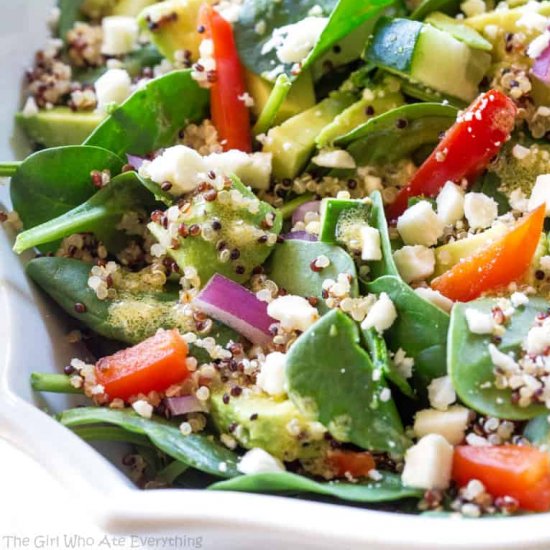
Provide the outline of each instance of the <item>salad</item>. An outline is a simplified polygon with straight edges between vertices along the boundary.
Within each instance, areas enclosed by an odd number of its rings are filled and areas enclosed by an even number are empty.
[[[85,440],[121,441],[133,447],[123,463],[140,488],[188,487],[283,494],[421,514],[458,514],[475,517],[550,511],[550,254],[548,236],[550,208],[550,1],[434,0],[220,0],[60,0],[51,17],[52,37],[26,74],[24,108],[15,116],[37,150],[22,162],[0,163],[0,175],[11,178],[12,212],[0,212],[0,220],[19,226],[14,252],[36,251],[25,272],[75,323],[67,338],[86,344],[94,358],[75,358],[55,374],[35,372],[30,380],[34,391],[85,394],[89,405],[60,412],[56,419]]]

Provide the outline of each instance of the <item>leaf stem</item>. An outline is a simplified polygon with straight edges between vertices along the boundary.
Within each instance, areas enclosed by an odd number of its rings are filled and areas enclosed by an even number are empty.
[[[270,95],[253,129],[254,136],[267,132],[271,127],[275,118],[286,98],[290,90],[292,83],[288,76],[284,73],[278,76]]]
[[[69,393],[73,394],[82,393],[82,389],[74,387],[71,383],[69,376],[62,374],[52,374],[35,372],[31,374],[31,385],[33,390],[54,393]]]
[[[171,485],[182,474],[190,467],[188,465],[178,460],[175,460],[168,465],[157,473],[156,478],[159,481],[161,481]]]
[[[0,163],[0,177],[10,177],[14,175],[17,171],[19,167],[22,163],[19,161],[12,162],[6,162]]]
[[[283,218],[286,219],[290,218],[295,210],[301,205],[310,201],[314,199],[314,193],[304,193],[289,201],[282,205],[279,210]]]

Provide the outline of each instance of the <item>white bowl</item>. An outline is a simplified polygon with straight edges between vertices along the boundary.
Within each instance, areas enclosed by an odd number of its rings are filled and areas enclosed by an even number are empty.
[[[5,229],[0,231],[0,389],[0,434],[42,463],[60,482],[78,495],[84,512],[91,515],[106,530],[116,533],[148,533],[194,537],[202,537],[202,548],[255,549],[262,545],[269,548],[367,548],[371,550],[452,548],[459,549],[550,549],[549,514],[503,519],[466,520],[408,516],[282,497],[189,490],[139,491],[105,456],[119,462],[121,447],[101,445],[102,455],[60,425],[43,410],[53,413],[75,404],[75,397],[34,395],[29,386],[29,374],[33,371],[59,372],[69,359],[83,351],[68,344],[66,318],[26,280],[22,267],[25,261],[11,252],[12,235]],[[24,69],[31,61],[33,52],[46,41],[46,17],[51,3],[44,0],[3,1],[0,23],[0,68],[3,74],[0,89],[0,115],[3,129],[0,138],[0,159],[9,160],[25,154],[26,147],[13,128],[13,113],[19,105],[21,76]],[[0,189],[0,201],[8,205],[7,188]]]

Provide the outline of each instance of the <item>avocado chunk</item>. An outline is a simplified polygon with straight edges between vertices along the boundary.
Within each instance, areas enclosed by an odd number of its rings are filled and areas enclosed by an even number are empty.
[[[338,138],[350,132],[373,117],[400,106],[404,104],[404,99],[399,90],[400,86],[399,80],[394,77],[388,76],[381,85],[377,85],[370,88],[366,88],[363,92],[363,97],[334,118],[333,122],[327,125],[318,136],[316,141],[317,146],[321,148],[331,144]]]
[[[26,116],[21,113],[17,113],[16,118],[18,122],[32,141],[46,147],[52,147],[81,144],[92,132],[104,118],[104,114],[93,111],[81,112],[73,112],[69,107],[56,107],[50,110],[41,110],[38,114],[31,116]]]
[[[227,181],[226,188],[218,192],[209,186],[200,187],[194,195],[172,207],[180,210],[178,215],[164,227],[162,220],[148,224],[150,231],[182,270],[195,266],[202,287],[217,272],[237,282],[242,283],[249,279],[254,268],[263,264],[273,249],[282,226],[281,214],[267,203],[257,199],[253,192],[242,184],[235,176]]]
[[[197,31],[197,24],[199,9],[205,0],[167,0],[152,5],[143,10],[138,17],[138,23],[141,29],[149,33],[151,40],[157,47],[161,53],[172,62],[176,52],[188,50],[191,54],[191,61],[199,58],[199,47],[202,37]]]
[[[315,104],[315,97],[312,78],[310,71],[304,71],[293,85],[285,101],[279,110],[276,116],[273,124],[277,126],[289,118],[305,111]],[[273,88],[273,83],[247,70],[245,72],[246,84],[248,91],[254,100],[254,104],[251,110],[255,116],[259,116],[263,110]]]
[[[135,17],[145,8],[155,3],[158,0],[84,0],[81,7],[82,14],[92,19],[97,20],[103,17],[113,15],[117,15]]]
[[[224,394],[229,394],[229,388],[225,388],[212,393],[210,401],[212,418],[216,427],[220,433],[230,433],[242,447],[248,449],[260,447],[279,459],[289,462],[299,459],[314,458],[320,456],[326,447],[326,442],[323,438],[323,430],[318,423],[313,423],[300,413],[294,404],[289,399],[279,400],[260,394],[242,395],[238,397],[230,397],[228,403],[224,403]]]
[[[273,175],[280,179],[296,177],[304,167],[315,149],[315,142],[318,136],[325,127],[333,121],[335,117],[354,102],[355,98],[353,94],[345,92],[336,92],[313,107],[287,120],[282,124],[271,129],[268,134],[263,151],[273,153]]]
[[[136,17],[146,8],[156,3],[158,0],[118,0],[114,6],[112,10],[112,15],[120,15],[127,16]]]

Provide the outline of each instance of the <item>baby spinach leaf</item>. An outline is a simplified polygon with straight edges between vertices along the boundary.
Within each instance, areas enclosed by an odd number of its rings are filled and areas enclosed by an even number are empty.
[[[119,292],[114,300],[99,300],[96,294],[88,285],[91,265],[74,259],[55,257],[42,257],[31,260],[26,267],[27,274],[68,314],[102,336],[130,344],[136,344],[155,334],[159,328],[178,328],[183,332],[194,331],[194,323],[181,311],[177,292]],[[225,325],[215,322],[209,336],[213,336],[220,345],[239,340],[238,334]],[[200,363],[211,361],[206,351],[192,344],[191,353]],[[85,313],[76,313],[75,308],[76,302],[85,305]]]
[[[346,147],[348,152],[353,156],[358,165],[381,164],[392,162],[408,156],[424,145],[437,143],[441,133],[445,131],[455,122],[458,110],[454,107],[437,103],[417,103],[398,107],[372,118],[351,132],[335,140],[335,144],[341,147]]]
[[[229,478],[239,475],[236,467],[238,459],[237,455],[225,447],[203,435],[193,434],[184,436],[176,426],[160,418],[146,419],[129,410],[119,410],[97,407],[84,407],[66,410],[58,416],[59,421],[64,425],[70,428],[103,423],[120,427],[130,432],[147,436],[153,445],[174,459],[184,463],[193,468],[220,477]]]
[[[322,297],[322,285],[324,280],[329,279],[336,280],[340,273],[347,273],[352,276],[351,291],[352,296],[358,296],[358,288],[356,268],[351,256],[339,246],[325,243],[294,240],[289,240],[276,246],[268,261],[266,269],[269,276],[280,288],[284,288],[288,293],[306,297],[315,297],[319,299],[319,310],[324,313],[328,309]],[[311,264],[321,255],[328,257],[330,261],[329,266],[318,272],[311,269]]]
[[[189,123],[203,120],[207,113],[209,93],[201,87],[191,78],[191,70],[178,70],[152,80],[136,92],[117,108],[99,125],[85,142],[85,145],[95,145],[112,151],[119,156],[129,153],[137,155],[143,155],[157,149],[171,145],[176,141],[179,131]]]
[[[411,19],[418,20],[422,20],[431,13],[435,11],[440,11],[446,14],[454,15],[458,12],[460,4],[460,0],[423,0],[417,8],[413,12],[410,17]]]
[[[67,32],[73,28],[75,22],[82,20],[83,18],[81,11],[80,12],[84,0],[58,0],[59,15],[59,19],[57,27],[58,36],[65,41],[66,39]]]
[[[90,175],[93,170],[109,170],[112,176],[119,174],[124,164],[120,158],[108,150],[90,146],[67,146],[38,151],[23,161],[12,178],[10,189],[12,204],[19,215],[25,228],[28,229],[58,217],[82,204],[96,193],[97,189],[93,186]],[[43,247],[47,252],[53,247]]]
[[[456,393],[465,404],[481,414],[512,420],[523,420],[532,418],[546,411],[544,405],[531,405],[523,408],[511,402],[511,393],[510,389],[500,390],[494,386],[495,377],[493,365],[488,347],[491,342],[491,336],[474,334],[469,330],[465,314],[466,310],[473,309],[485,314],[491,314],[491,310],[496,304],[496,300],[486,298],[467,303],[458,303],[453,307],[449,331],[448,354],[448,367]],[[550,304],[545,299],[532,297],[526,305],[516,309],[507,326],[498,349],[504,353],[515,352],[517,358],[522,344],[538,313],[546,312]]]
[[[110,441],[127,443],[142,447],[150,447],[151,443],[149,439],[142,435],[135,433],[113,426],[84,426],[73,428],[71,431],[86,441]]]
[[[18,235],[13,249],[19,253],[30,248],[61,239],[75,233],[92,232],[110,248],[117,248],[117,238],[122,234],[116,227],[123,214],[132,211],[140,211],[153,208],[155,201],[152,195],[136,172],[126,172],[117,176],[107,185],[97,192],[85,202],[65,213],[40,225],[31,228]]]
[[[400,348],[404,350],[407,356],[414,359],[413,377],[412,382],[415,389],[421,397],[426,397],[426,389],[431,380],[446,375],[446,355],[447,331],[449,324],[449,317],[446,313],[418,295],[405,283],[399,277],[389,275],[381,277],[366,285],[368,291],[376,294],[387,293],[397,309],[398,317],[391,327],[384,333],[389,347],[394,352]]]
[[[298,3],[294,0],[281,0],[277,2],[270,0],[245,0],[241,8],[239,20],[234,26],[235,37],[241,60],[247,69],[254,73],[261,75],[269,72],[282,63],[277,57],[274,49],[262,54],[263,47],[271,40],[273,31],[278,28],[295,23],[307,17],[310,10],[316,6],[321,6],[324,15],[330,14],[336,5],[338,0],[302,0]],[[258,34],[256,25],[263,21],[265,25],[265,32]]]
[[[315,481],[306,477],[288,472],[264,473],[239,476],[230,480],[218,482],[208,487],[209,490],[219,490],[253,492],[283,493],[299,494],[304,493],[324,495],[348,501],[368,503],[392,501],[407,498],[421,498],[423,491],[403,486],[399,476],[394,474],[383,472],[383,478],[378,482],[370,481],[355,483],[341,482],[337,481],[331,482],[323,482]]]
[[[406,378],[403,377],[395,367],[390,358],[385,341],[381,335],[373,328],[368,329],[363,329],[362,333],[366,348],[371,358],[374,367],[380,370],[383,376],[400,390],[405,395],[411,398],[416,397]]]
[[[374,367],[367,353],[361,348],[359,330],[356,324],[340,310],[331,310],[297,339],[288,353],[286,369],[289,389],[289,396],[302,413],[310,416],[321,422],[337,440],[351,442],[365,449],[402,454],[409,444],[393,400],[385,396],[387,388],[383,379],[373,380]]]
[[[546,413],[531,419],[526,425],[524,429],[523,434],[529,441],[535,445],[540,447],[544,446],[546,450],[550,450],[550,422],[548,421],[549,415]]]

